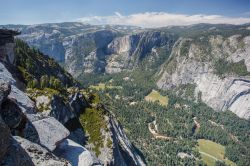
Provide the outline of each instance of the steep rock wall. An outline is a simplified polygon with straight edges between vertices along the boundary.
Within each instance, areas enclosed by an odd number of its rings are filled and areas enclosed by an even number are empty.
[[[216,73],[222,72],[223,68],[220,68],[220,71],[216,71],[215,62],[219,59],[224,59],[231,64],[244,60],[244,64],[240,64],[242,69],[246,68],[244,72],[249,72],[249,63],[250,51],[249,36],[243,38],[239,35],[235,35],[228,38],[224,38],[221,36],[211,36],[207,38],[208,42],[204,50],[204,46],[189,39],[181,39],[177,42],[172,52],[171,57],[161,68],[161,71],[159,72],[160,78],[157,83],[158,88],[169,89],[185,84],[196,84],[196,97],[200,91],[201,93],[201,100],[217,111],[221,111],[230,110],[242,118],[249,119],[250,117],[250,106],[248,101],[250,96],[249,93],[250,87],[249,80],[250,82],[249,76],[241,76],[241,71],[227,72],[226,70],[222,77]],[[192,42],[187,46],[185,54],[181,51],[184,47],[183,43],[189,40]]]

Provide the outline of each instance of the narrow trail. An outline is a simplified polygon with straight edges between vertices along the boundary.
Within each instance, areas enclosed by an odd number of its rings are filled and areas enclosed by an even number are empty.
[[[173,137],[169,137],[165,135],[161,134],[158,133],[158,129],[156,124],[156,120],[155,120],[152,122],[148,123],[148,128],[151,134],[157,139],[171,140],[175,139]]]
[[[176,138],[171,137],[158,133],[158,128],[156,122],[156,114],[144,107],[144,111],[148,113],[152,116],[153,116],[155,120],[152,120],[154,121],[148,123],[148,128],[150,132],[154,137],[154,138],[158,139],[169,140],[173,140]]]

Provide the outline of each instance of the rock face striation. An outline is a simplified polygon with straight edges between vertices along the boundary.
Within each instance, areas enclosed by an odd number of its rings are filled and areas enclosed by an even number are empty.
[[[106,65],[105,69],[106,73],[115,73],[120,72],[124,70],[131,70],[133,69],[140,64],[143,60],[150,61],[156,61],[159,57],[159,56],[156,49],[159,48],[166,50],[166,52],[171,49],[173,45],[175,40],[175,36],[171,34],[159,31],[150,31],[146,32],[142,32],[134,35],[129,35],[117,38],[112,41],[108,46],[108,54],[110,54],[107,59]]]
[[[207,41],[205,46],[201,41],[197,42],[192,39],[180,39],[175,45],[171,54],[171,59],[162,66],[159,73],[160,77],[157,83],[158,87],[164,89],[169,89],[182,86],[183,85],[192,84],[196,86],[195,91],[194,90],[196,97],[200,96],[200,99],[215,110],[222,111],[230,110],[242,118],[250,119],[250,86],[249,67],[250,45],[249,36],[235,35],[224,37],[219,35],[215,36],[212,35],[202,39]],[[185,52],[181,51],[185,49]]]
[[[125,70],[130,70],[139,65],[142,60],[147,59],[146,61],[156,61],[159,57],[158,53],[159,49],[164,53],[168,52],[174,44],[177,36],[172,33],[167,33],[163,31],[156,30],[144,31],[138,27],[122,26],[95,26],[78,23],[63,23],[59,24],[45,24],[30,26],[6,26],[9,28],[19,29],[23,33],[17,37],[25,41],[30,45],[38,48],[45,54],[49,55],[57,61],[63,64],[69,73],[76,77],[83,73],[116,73]]]
[[[122,34],[131,34],[129,33],[140,31],[140,28],[136,27],[128,26],[117,26],[119,25],[109,26],[110,25],[104,26],[92,25],[74,22],[69,23],[47,24],[35,25],[27,26],[23,25],[11,26],[4,26],[12,29],[18,29],[23,33],[17,37],[25,41],[30,45],[36,47],[40,50],[45,54],[50,56],[62,64],[64,64],[68,72],[74,76],[79,76],[82,72],[89,73],[99,73],[105,71],[107,52],[107,47],[110,42],[116,37]]]

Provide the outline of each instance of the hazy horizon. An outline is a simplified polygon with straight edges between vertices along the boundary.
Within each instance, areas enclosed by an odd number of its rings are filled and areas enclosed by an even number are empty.
[[[0,6],[1,13],[0,16],[0,25],[15,24],[19,24],[28,25],[48,23],[75,22],[80,22],[98,25],[108,24],[115,25],[129,25],[149,28],[154,27],[161,27],[177,25],[189,25],[201,23],[222,24],[242,24],[250,22],[250,1],[244,0],[234,1],[236,0],[223,0],[219,1],[213,0],[209,1],[201,0],[192,0],[188,1],[180,0],[148,0],[134,1],[130,0],[126,1],[108,0],[104,2],[100,0],[94,0],[90,1],[84,0],[77,0],[67,1],[63,0],[59,1],[55,0],[54,1],[44,0],[25,0],[21,1],[15,0],[10,1],[6,1],[5,4]]]

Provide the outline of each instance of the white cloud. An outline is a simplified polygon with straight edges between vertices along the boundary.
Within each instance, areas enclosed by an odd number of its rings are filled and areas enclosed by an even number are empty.
[[[250,11],[243,13],[243,15],[250,15]]]
[[[175,14],[163,12],[151,12],[139,13],[128,15],[127,16],[123,15],[116,11],[114,15],[106,16],[95,16],[83,17],[76,20],[79,21],[86,23],[95,24],[112,24],[127,25],[131,25],[145,27],[160,27],[174,25],[188,25],[200,23],[210,23],[215,24],[219,23],[234,24],[238,24],[249,23],[250,21],[250,17],[230,17],[219,15],[209,15],[199,14],[193,15],[179,14]]]

